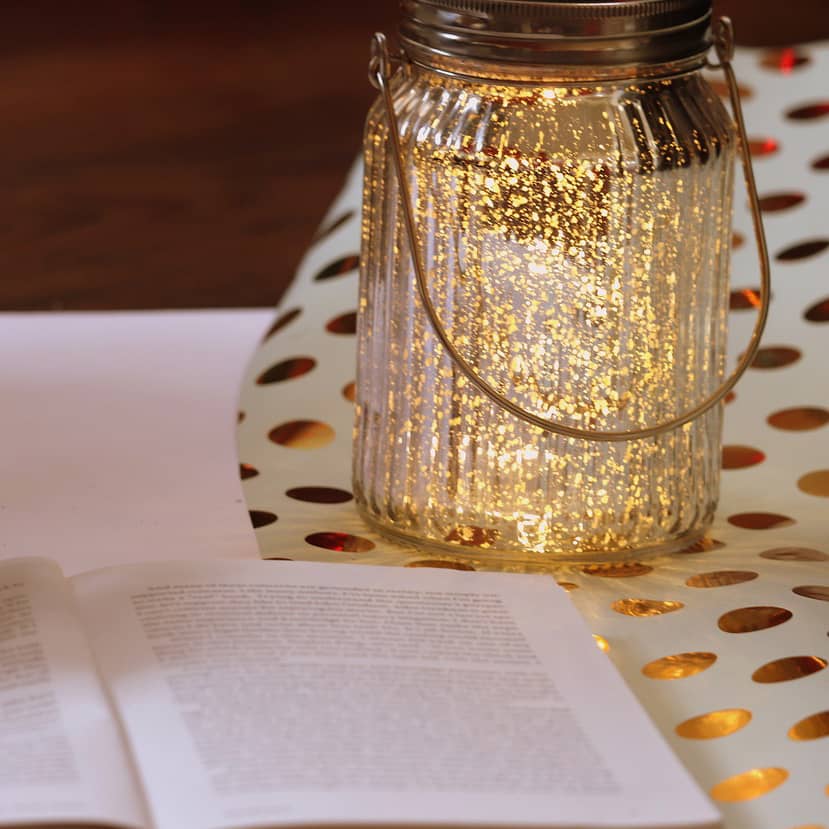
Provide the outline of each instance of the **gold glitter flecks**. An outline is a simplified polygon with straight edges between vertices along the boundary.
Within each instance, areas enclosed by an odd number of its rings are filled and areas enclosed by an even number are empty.
[[[802,741],[811,740],[823,738],[829,736],[829,710],[825,710],[806,717],[799,721],[790,728],[787,735],[791,740]]]
[[[780,547],[763,551],[759,555],[764,558],[772,560],[809,562],[822,561],[829,561],[829,554],[821,551],[810,548],[798,547]]]
[[[269,431],[269,438],[272,442],[287,447],[299,449],[315,449],[326,445],[334,439],[335,435],[333,428],[326,424],[318,421],[304,420],[285,422]]]
[[[441,559],[422,559],[406,563],[405,567],[420,568],[424,567],[442,569],[449,569],[463,571],[474,571],[475,569],[470,563]]]
[[[357,553],[370,551],[375,547],[374,543],[368,539],[346,533],[345,532],[318,532],[307,535],[304,540],[309,544],[325,549],[340,552]]]
[[[829,422],[829,410],[821,407],[811,406],[801,406],[778,411],[768,416],[767,422],[775,428],[788,431],[805,431],[819,428]]]
[[[687,586],[697,588],[711,588],[735,585],[756,579],[759,573],[751,571],[723,570],[697,574],[688,578],[685,583]]]
[[[601,651],[605,653],[609,653],[610,649],[610,645],[606,638],[598,634],[593,634],[593,638],[597,646]]]
[[[447,542],[464,546],[487,549],[493,546],[499,535],[498,530],[493,528],[488,528],[472,525],[464,525],[453,528],[447,535],[444,540]]]
[[[767,767],[763,768],[755,768],[728,778],[715,785],[709,793],[714,800],[721,802],[739,802],[751,800],[766,794],[783,784],[790,775],[786,769],[778,767]]]
[[[786,657],[769,662],[756,669],[752,675],[752,680],[763,684],[789,681],[809,676],[827,668],[827,661],[820,657],[808,655]]]
[[[613,610],[619,614],[636,617],[649,617],[662,615],[680,610],[685,606],[679,601],[626,598],[614,601],[611,606]]]
[[[692,676],[706,670],[712,666],[717,658],[716,654],[709,652],[687,652],[667,656],[654,660],[643,667],[642,672],[645,676],[652,679],[667,680],[681,679]]]
[[[816,470],[800,477],[797,482],[798,488],[803,492],[810,495],[821,497],[829,497],[829,469]]]
[[[584,574],[592,576],[607,578],[626,578],[640,576],[649,573],[654,569],[650,566],[637,562],[619,562],[617,563],[609,563],[591,564],[583,566],[581,570]]]
[[[745,727],[752,720],[752,715],[749,710],[741,708],[732,708],[713,711],[690,718],[675,727],[675,731],[679,736],[689,739],[707,740],[727,736]]]
[[[747,512],[728,516],[727,521],[733,525],[744,529],[755,530],[768,530],[791,526],[796,522],[790,517],[774,513],[760,512]]]
[[[801,585],[793,588],[792,592],[800,596],[811,599],[821,601],[829,601],[829,585]]]
[[[726,633],[741,634],[764,630],[784,623],[792,618],[792,612],[784,608],[773,606],[752,606],[734,609],[720,616],[718,620],[718,627]]]

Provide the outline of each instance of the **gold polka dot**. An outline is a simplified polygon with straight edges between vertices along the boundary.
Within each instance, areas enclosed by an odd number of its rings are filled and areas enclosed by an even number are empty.
[[[728,778],[715,785],[710,792],[712,798],[720,802],[738,802],[751,800],[766,794],[784,783],[789,775],[787,769],[776,767],[768,767],[764,768],[755,768]]]
[[[804,317],[807,321],[820,323],[829,321],[829,297],[816,303],[804,312]]]
[[[352,272],[357,270],[359,266],[359,257],[356,253],[338,259],[326,266],[315,275],[314,281],[323,281]]]
[[[821,101],[792,108],[786,112],[786,117],[793,120],[813,120],[825,117],[829,115],[829,101]]]
[[[254,528],[260,528],[272,524],[277,520],[277,516],[272,512],[261,510],[249,510],[249,514],[251,522]]]
[[[829,585],[803,585],[792,588],[794,593],[803,597],[821,601],[829,601]]]
[[[753,158],[763,157],[775,154],[779,151],[780,147],[779,142],[772,138],[767,137],[763,138],[757,138],[749,139],[749,146],[750,152]]]
[[[690,554],[713,551],[725,547],[724,543],[715,539],[705,536],[687,547],[677,551],[680,554]]]
[[[563,589],[567,592],[572,592],[580,587],[577,583],[562,581],[560,581],[556,583]]]
[[[796,244],[786,248],[775,255],[776,260],[781,262],[794,261],[814,256],[829,248],[829,239],[813,239]]]
[[[356,391],[356,383],[353,381],[345,385],[342,390],[342,394],[345,399],[352,403],[355,401]]]
[[[762,303],[762,296],[759,288],[746,288],[735,290],[730,292],[729,301],[729,308],[732,310],[741,310],[758,309]]]
[[[294,559],[285,557],[268,556],[263,559],[266,561],[294,561]]]
[[[736,399],[736,394],[733,390],[728,392],[724,398],[724,404],[728,404],[732,402]]]
[[[817,739],[829,736],[829,710],[825,710],[809,716],[801,720],[791,727],[788,732],[789,739],[801,741]]]
[[[811,60],[809,56],[791,47],[785,47],[766,50],[760,60],[760,65],[764,68],[786,74],[790,73],[796,69],[809,64]]]
[[[328,224],[322,226],[316,233],[313,239],[313,243],[315,244],[333,233],[333,232],[346,223],[356,214],[356,210],[350,209],[334,219]]]
[[[761,451],[753,447],[741,445],[728,445],[723,447],[722,452],[722,468],[728,470],[746,468],[757,465],[765,459],[765,454]]]
[[[805,493],[810,495],[822,497],[829,497],[829,469],[823,469],[811,472],[799,478],[797,484],[798,488]]]
[[[329,333],[340,335],[352,335],[356,333],[356,328],[357,316],[356,311],[352,311],[340,315],[328,321],[325,327]]]
[[[824,824],[806,824],[804,825],[799,825],[795,827],[792,827],[792,829],[828,829]]]
[[[729,516],[727,520],[731,524],[745,529],[758,530],[766,530],[790,526],[794,524],[794,520],[786,516],[778,514],[762,512],[747,512]]]
[[[342,532],[317,532],[306,536],[305,541],[314,546],[334,551],[354,553],[370,551],[375,547],[374,543],[368,539]]]
[[[760,207],[763,212],[778,212],[789,209],[801,204],[805,201],[805,195],[798,192],[789,191],[769,194],[760,198],[759,203]]]
[[[594,640],[597,646],[602,652],[607,653],[610,651],[610,646],[606,638],[598,634],[593,634]]]
[[[597,564],[593,564],[582,566],[582,572],[588,575],[600,577],[615,578],[623,578],[639,576],[649,573],[654,569],[650,566],[637,562],[617,562],[619,563]]]
[[[826,668],[827,664],[826,660],[816,656],[793,656],[779,659],[769,662],[756,669],[752,675],[752,680],[759,683],[775,683],[802,678],[818,672]]]
[[[267,340],[276,333],[284,328],[299,316],[302,312],[301,308],[294,308],[277,317],[275,321],[268,330],[263,337],[263,341]]]
[[[291,379],[297,378],[311,371],[316,365],[316,360],[309,357],[295,357],[283,361],[272,366],[260,375],[255,382],[259,385],[265,385],[280,382]]]
[[[611,606],[614,611],[621,614],[636,617],[648,617],[661,615],[677,611],[683,608],[684,604],[680,601],[658,600],[627,598],[614,601]]]
[[[245,420],[246,415],[244,411],[239,411],[237,414],[237,423],[241,423]]]
[[[823,408],[817,407],[804,406],[781,410],[770,415],[766,420],[770,425],[778,429],[790,431],[802,431],[816,429],[829,422],[829,411]]]
[[[287,490],[285,494],[291,498],[303,502],[323,504],[335,504],[344,503],[352,500],[352,494],[345,490],[333,487],[313,486],[307,486],[303,487],[298,487]]]
[[[732,248],[736,249],[740,248],[745,242],[745,237],[740,233],[735,231],[732,235]]]
[[[729,87],[725,82],[717,78],[706,78],[709,85],[719,97],[729,99]],[[749,87],[743,84],[738,84],[738,94],[741,99],[747,100],[754,96],[753,90]]]
[[[751,571],[723,570],[697,574],[687,579],[685,583],[687,586],[695,588],[711,588],[734,585],[753,580],[758,577],[758,573]]]
[[[299,420],[284,423],[276,427],[269,432],[269,439],[275,443],[286,447],[302,449],[310,449],[322,447],[331,442],[335,436],[334,430],[325,423],[307,420]]]
[[[738,634],[764,630],[782,624],[791,619],[793,614],[788,609],[772,606],[753,606],[738,608],[722,615],[718,620],[718,626],[723,632]]]
[[[750,721],[752,717],[751,712],[745,709],[737,708],[735,709],[725,709],[713,711],[688,719],[676,726],[675,731],[679,736],[690,739],[714,739],[729,735],[745,727]]]
[[[471,525],[464,525],[453,528],[447,535],[444,540],[450,543],[471,547],[490,548],[497,539],[499,534],[497,529],[491,528],[487,528]]]
[[[829,154],[822,156],[817,158],[812,161],[811,165],[812,169],[818,171],[822,171],[829,170]]]
[[[417,568],[424,567],[443,569],[450,569],[464,571],[475,571],[474,567],[468,563],[441,559],[423,559],[409,562],[404,566]]]
[[[751,364],[751,367],[757,369],[774,369],[787,366],[795,362],[800,359],[801,355],[800,351],[794,347],[784,346],[773,346],[759,349],[754,359]]]
[[[713,665],[717,658],[716,654],[708,652],[686,652],[667,656],[653,661],[645,665],[642,669],[642,673],[647,677],[652,679],[671,680],[685,678],[701,672]]]
[[[761,557],[772,560],[793,561],[809,562],[814,561],[824,561],[829,560],[829,555],[821,551],[809,548],[795,547],[780,547],[764,551],[760,553]]]
[[[249,464],[245,463],[240,463],[239,466],[240,479],[245,480],[255,477],[259,475],[259,471],[253,466]]]

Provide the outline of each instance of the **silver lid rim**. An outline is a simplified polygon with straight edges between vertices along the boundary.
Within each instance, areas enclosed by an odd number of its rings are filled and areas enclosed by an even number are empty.
[[[699,58],[703,60],[710,47],[711,0],[632,0],[620,3],[526,2],[490,0],[403,0],[400,32],[404,47],[410,52],[528,65],[592,65],[596,66],[649,65]]]

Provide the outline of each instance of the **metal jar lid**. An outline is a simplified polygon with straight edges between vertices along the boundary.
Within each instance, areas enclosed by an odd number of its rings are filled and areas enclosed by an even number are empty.
[[[402,0],[401,38],[407,51],[417,55],[430,55],[500,62],[508,64],[582,66],[652,65],[673,62],[702,61],[710,45],[711,0],[570,0],[566,3],[555,0]]]

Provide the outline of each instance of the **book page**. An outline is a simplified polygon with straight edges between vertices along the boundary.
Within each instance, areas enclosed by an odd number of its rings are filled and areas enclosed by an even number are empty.
[[[674,757],[552,577],[289,562],[206,562],[122,567],[75,578],[97,659],[110,683],[136,757],[158,829],[313,823],[415,823],[577,826],[703,826],[718,822],[718,815]]]
[[[42,559],[13,559],[0,562],[0,823],[30,822],[101,823],[146,827],[146,817],[132,777],[121,738],[76,613],[71,588],[56,564]]]

